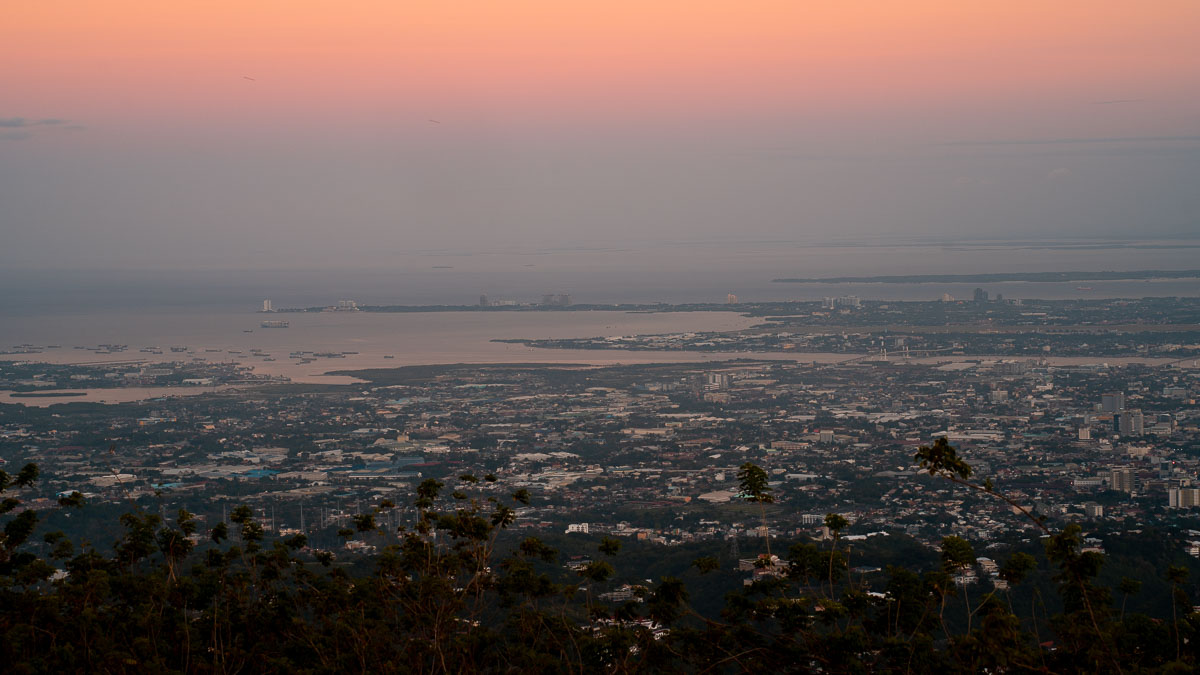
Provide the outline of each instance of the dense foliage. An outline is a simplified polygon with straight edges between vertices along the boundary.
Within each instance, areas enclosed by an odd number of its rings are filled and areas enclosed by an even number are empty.
[[[201,538],[193,515],[181,509],[171,521],[139,509],[120,517],[125,533],[107,555],[53,532],[35,536],[40,517],[18,499],[38,478],[37,466],[28,465],[14,477],[0,470],[4,525],[0,540],[0,660],[8,672],[421,672],[432,671],[577,672],[669,671],[674,672],[804,671],[839,672],[1167,672],[1191,670],[1200,660],[1200,618],[1183,589],[1185,568],[1168,570],[1173,617],[1163,621],[1123,611],[1126,597],[1140,592],[1140,580],[1126,579],[1115,589],[1097,584],[1104,556],[1085,549],[1078,525],[1054,531],[985,482],[972,482],[972,470],[943,439],[918,451],[916,461],[931,474],[1008,502],[1045,533],[1042,542],[1063,610],[1050,617],[1017,617],[1014,599],[1039,564],[1034,556],[1016,551],[999,567],[1000,584],[973,600],[961,580],[977,563],[972,543],[951,535],[941,541],[941,568],[920,573],[903,567],[888,568],[885,593],[872,592],[850,572],[849,554],[839,536],[847,521],[834,513],[825,518],[826,541],[796,543],[779,556],[759,556],[752,583],[727,596],[719,618],[694,611],[686,584],[670,577],[600,598],[621,563],[621,541],[604,537],[592,557],[574,564],[574,579],[565,584],[552,573],[560,568],[559,552],[532,536],[502,554],[498,540],[531,495],[522,489],[507,498],[483,497],[477,487],[495,478],[461,475],[452,489],[432,478],[420,483],[413,497],[416,519],[398,530],[399,543],[382,547],[362,573],[325,551],[310,550],[304,534],[270,540],[248,506],[236,509]],[[387,541],[376,517],[397,506],[386,499],[340,533],[348,539]],[[742,498],[761,507],[771,499],[763,471],[749,463],[741,468]],[[716,555],[695,559],[694,574],[718,572],[722,564]],[[77,492],[60,500],[61,509],[85,508]]]

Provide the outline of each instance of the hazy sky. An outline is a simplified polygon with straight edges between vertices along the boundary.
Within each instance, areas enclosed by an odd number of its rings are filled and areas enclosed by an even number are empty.
[[[1156,236],[1200,233],[1200,7],[1196,0],[873,0],[203,0],[6,0],[0,16],[0,261],[4,267],[198,267],[386,265],[396,256],[427,249],[528,248],[726,238],[794,239],[887,236]]]

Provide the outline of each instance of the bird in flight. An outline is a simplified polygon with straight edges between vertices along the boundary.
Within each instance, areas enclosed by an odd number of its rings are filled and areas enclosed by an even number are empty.
[[[244,79],[252,81],[256,81],[255,78],[254,78],[247,76],[243,76],[243,80]]]
[[[435,119],[429,119],[428,121],[432,123],[441,124],[441,122]]]

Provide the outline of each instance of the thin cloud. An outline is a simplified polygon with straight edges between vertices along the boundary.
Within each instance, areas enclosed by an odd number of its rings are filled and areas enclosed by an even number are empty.
[[[27,131],[5,131],[0,133],[0,140],[25,140],[31,138],[32,134]]]
[[[1060,167],[1049,171],[1045,179],[1050,182],[1056,182],[1065,180],[1070,178],[1073,176],[1073,172],[1069,169],[1065,167]]]
[[[1135,98],[1132,99],[1118,99],[1094,101],[1090,102],[1093,105],[1105,105],[1120,104],[1142,102],[1147,99]]]
[[[19,117],[13,117],[9,118],[0,118],[0,127],[7,128],[24,128],[40,126],[52,126],[64,124],[68,121],[56,118],[30,119]]]
[[[1036,139],[984,140],[951,141],[935,144],[939,146],[960,147],[1050,145],[1071,145],[1117,143],[1164,143],[1181,142],[1185,143],[1200,142],[1200,136],[1148,136],[1146,137],[1090,137],[1068,138]]]

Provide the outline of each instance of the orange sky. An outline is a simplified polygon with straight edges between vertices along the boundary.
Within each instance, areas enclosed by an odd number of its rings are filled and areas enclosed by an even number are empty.
[[[388,263],[390,253],[415,247],[477,246],[738,236],[773,238],[892,234],[1193,233],[1200,230],[1200,45],[1200,0],[3,0],[0,17],[0,265],[246,264],[278,265]]]
[[[1200,85],[1200,50],[1194,45],[1200,6],[1195,0],[1136,2],[969,1],[627,0],[419,0],[355,1],[10,0],[0,12],[0,88],[5,115],[67,118],[93,124],[134,124],[171,128],[201,124],[320,124],[332,117],[369,124],[434,116],[465,120],[482,116],[501,121],[565,116],[584,125],[632,119],[668,120],[681,114],[735,120],[810,115],[817,119],[876,115],[881,106],[913,116],[935,109],[1012,109],[1036,98],[1041,104],[1147,97],[1196,100]]]

